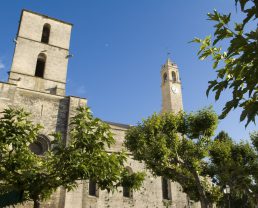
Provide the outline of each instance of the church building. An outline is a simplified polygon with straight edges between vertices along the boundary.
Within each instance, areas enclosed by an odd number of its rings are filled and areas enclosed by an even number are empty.
[[[87,105],[87,100],[83,98],[66,95],[67,68],[70,55],[69,53],[70,37],[73,25],[67,22],[26,10],[22,10],[17,35],[15,42],[15,49],[12,64],[7,82],[0,82],[0,112],[9,106],[20,107],[31,113],[31,118],[34,122],[40,124],[45,127],[41,131],[37,141],[31,147],[36,154],[41,155],[50,148],[51,137],[48,135],[54,132],[60,132],[67,143],[68,140],[69,124],[71,117],[75,116],[75,111],[78,106]],[[199,205],[190,202],[186,194],[181,191],[182,189],[180,185],[161,177],[155,177],[146,169],[147,175],[141,189],[133,192],[125,187],[120,187],[113,193],[98,189],[98,185],[91,181],[78,181],[78,187],[76,190],[69,192],[61,188],[47,201],[42,203],[42,207],[55,208],[127,208],[131,207],[140,208],[158,208],[167,207],[182,208],[199,207]],[[161,70],[162,112],[177,112],[183,109],[181,85],[179,71],[177,65],[168,58]],[[121,151],[125,133],[130,126],[123,124],[108,122],[115,136],[116,144],[111,147],[108,151],[115,152]],[[134,160],[130,155],[127,162],[128,169],[133,172],[141,171],[145,169],[145,164]],[[33,206],[29,203],[15,207],[31,207]]]

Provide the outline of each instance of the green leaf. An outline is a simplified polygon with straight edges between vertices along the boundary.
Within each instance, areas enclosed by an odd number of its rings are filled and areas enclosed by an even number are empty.
[[[251,27],[251,24],[257,20],[258,16],[258,2],[250,0],[236,0],[236,7],[239,3],[242,14],[240,15],[238,23],[233,21],[230,14],[223,14],[216,11],[208,14],[208,20],[215,21],[213,37],[209,36],[209,40],[207,43],[203,40],[199,41],[200,48],[197,54],[200,60],[203,60],[209,57],[211,57],[213,61],[212,68],[217,69],[219,64],[221,68],[215,72],[217,72],[217,78],[216,82],[210,81],[206,94],[208,96],[211,89],[215,94],[215,100],[220,99],[222,90],[233,89],[233,98],[229,97],[220,117],[221,118],[225,118],[229,111],[237,107],[242,108],[242,114],[239,116],[241,121],[246,120],[243,118],[247,118],[247,125],[251,122],[255,122],[255,118],[258,114],[258,108],[252,107],[252,104],[256,102],[257,98],[256,99],[257,94],[255,90],[257,87],[258,80],[257,76],[258,60],[257,44],[258,38],[258,31],[256,27]],[[224,47],[218,48],[214,46],[219,44]],[[247,100],[251,103],[247,105],[243,104]],[[230,104],[233,104],[234,108],[230,108]],[[212,47],[210,44],[213,38]],[[248,27],[244,27],[247,25],[248,23]]]
[[[240,5],[240,7],[243,12],[246,4],[249,0],[235,0],[236,5],[239,1]]]

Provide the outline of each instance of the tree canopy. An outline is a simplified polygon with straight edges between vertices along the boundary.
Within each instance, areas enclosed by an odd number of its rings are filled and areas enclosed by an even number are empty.
[[[155,114],[136,126],[131,128],[127,133],[125,139],[125,145],[133,154],[136,160],[144,161],[146,163],[146,167],[151,170],[154,175],[161,176],[180,183],[184,190],[192,200],[199,201],[200,199],[203,208],[211,207],[211,204],[215,201],[217,201],[221,194],[219,189],[211,184],[209,179],[206,174],[206,162],[211,144],[211,138],[217,126],[217,115],[210,109],[204,109],[196,113],[184,114],[186,113],[181,112],[177,114],[171,113]]]
[[[6,109],[1,113],[0,120],[0,194],[3,194],[14,191],[23,191],[23,201],[34,200],[34,207],[40,207],[40,201],[48,198],[60,185],[69,191],[77,187],[77,180],[84,180],[91,179],[95,181],[101,189],[113,190],[122,184],[128,185],[134,189],[139,188],[144,178],[144,173],[135,173],[128,175],[124,165],[126,161],[126,157],[125,153],[107,153],[106,148],[115,143],[115,141],[108,125],[92,115],[89,108],[85,107],[78,107],[76,116],[72,118],[69,145],[65,144],[60,134],[56,133],[52,134],[52,148],[43,155],[39,156],[32,152],[29,145],[36,141],[40,131],[43,127],[29,120],[29,114],[21,109]]]
[[[135,159],[146,163],[146,167],[155,175],[164,177],[180,184],[191,200],[200,201],[202,208],[210,208],[215,202],[218,206],[227,207],[228,203],[228,197],[222,191],[226,186],[230,186],[230,199],[232,206],[238,208],[246,207],[254,208],[257,203],[258,189],[258,133],[256,132],[251,135],[251,144],[243,141],[239,142],[234,142],[226,132],[220,132],[213,140],[212,137],[217,126],[218,118],[212,109],[204,109],[194,113],[187,114],[180,111],[178,114],[171,113],[155,114],[129,130],[126,135],[125,145],[133,154]]]
[[[258,9],[258,0],[235,0],[237,9],[239,7],[243,17],[240,22],[233,22],[231,19],[231,14],[222,14],[215,10],[211,13],[208,13],[208,20],[215,22],[214,26],[215,30],[213,36],[208,36],[204,39],[196,38],[192,41],[195,42],[200,43],[200,49],[198,53],[200,59],[203,60],[210,56],[213,60],[213,69],[215,69],[217,73],[217,77],[215,80],[209,81],[209,86],[207,90],[207,96],[211,90],[215,93],[215,100],[219,99],[222,91],[229,89],[232,91],[232,96],[226,103],[220,116],[221,119],[225,117],[233,109],[239,107],[243,109],[240,118],[241,122],[246,119],[246,127],[251,121],[255,123],[255,118],[258,114],[258,43],[258,31],[257,27]],[[226,45],[227,48],[222,48],[222,44]]]
[[[255,206],[257,203],[257,196],[258,192],[257,188],[257,179],[258,155],[253,145],[246,142],[242,141],[238,143],[234,142],[232,138],[230,138],[228,134],[224,132],[220,132],[216,137],[211,147],[209,154],[210,162],[207,168],[207,173],[213,180],[215,184],[223,189],[227,186],[230,187],[230,198],[231,206],[237,208],[241,208],[246,207],[250,208]],[[219,205],[223,207],[228,203],[226,198],[221,198],[218,202]],[[254,139],[256,142],[258,137]]]

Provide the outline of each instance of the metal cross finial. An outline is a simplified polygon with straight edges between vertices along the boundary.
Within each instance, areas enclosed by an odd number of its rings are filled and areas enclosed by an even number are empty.
[[[171,54],[171,53],[168,49],[167,54],[167,58],[169,58]]]
[[[167,58],[168,60],[170,58],[171,52],[169,48],[170,47],[165,47]]]

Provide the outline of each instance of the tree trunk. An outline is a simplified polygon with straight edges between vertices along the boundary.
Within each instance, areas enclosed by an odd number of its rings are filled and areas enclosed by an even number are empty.
[[[201,184],[200,178],[197,172],[195,171],[196,170],[192,171],[192,173],[194,177],[200,197],[201,208],[212,208],[212,206],[209,202],[207,198],[206,194]]]
[[[37,198],[33,200],[34,202],[34,208],[40,208],[40,201],[38,196]]]

